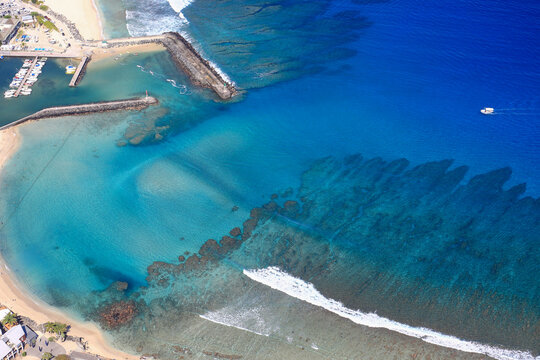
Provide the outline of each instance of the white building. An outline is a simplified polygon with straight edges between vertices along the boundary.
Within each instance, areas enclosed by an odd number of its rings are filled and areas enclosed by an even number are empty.
[[[8,315],[11,313],[11,310],[7,308],[2,308],[4,309],[0,309],[0,322]]]
[[[26,344],[34,342],[37,338],[37,334],[32,330],[28,327],[24,325],[17,325],[12,328],[2,335],[0,337],[0,360],[9,360],[14,358],[21,352],[22,352]]]
[[[31,15],[24,15],[21,20],[22,22],[23,23],[28,25],[33,24],[34,24],[34,17]]]

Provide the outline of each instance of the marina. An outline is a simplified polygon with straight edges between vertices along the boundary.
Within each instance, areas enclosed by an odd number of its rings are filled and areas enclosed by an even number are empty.
[[[47,58],[43,58],[35,57],[33,60],[29,59],[24,60],[23,64],[21,68],[13,78],[12,82],[10,84],[10,89],[4,92],[4,98],[18,97],[20,95],[28,96],[33,92],[31,88],[38,80],[38,78],[42,71],[42,69],[46,62]]]

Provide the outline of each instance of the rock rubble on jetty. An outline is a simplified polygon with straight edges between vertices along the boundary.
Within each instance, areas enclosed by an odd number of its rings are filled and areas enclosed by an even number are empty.
[[[123,110],[140,110],[152,105],[158,104],[158,100],[151,96],[143,98],[137,98],[105,102],[100,102],[77,105],[54,107],[44,109],[26,117],[18,120],[5,126],[0,128],[1,130],[18,125],[27,121],[38,120],[45,118],[78,115]]]
[[[175,32],[168,32],[161,35],[150,36],[135,38],[112,39],[107,42],[109,48],[114,48],[154,43],[162,45],[167,49],[173,60],[180,69],[184,71],[194,85],[199,86],[213,90],[222,100],[229,100],[239,93],[233,84],[227,80],[214,68],[210,62],[202,57],[189,41],[179,34]]]

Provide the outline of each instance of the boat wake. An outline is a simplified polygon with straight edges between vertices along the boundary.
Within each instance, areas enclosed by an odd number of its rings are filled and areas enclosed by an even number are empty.
[[[182,84],[178,84],[175,80],[167,78],[164,74],[157,73],[151,70],[147,69],[141,65],[137,65],[138,68],[143,72],[149,74],[154,77],[163,80],[168,83],[173,87],[179,89],[179,94],[184,95],[188,94],[188,87]]]
[[[396,322],[373,313],[366,313],[348,308],[338,301],[324,297],[312,284],[292,276],[276,267],[268,267],[264,269],[243,270],[243,273],[251,279],[288,295],[316,306],[321,307],[337,315],[350,320],[357,324],[375,328],[383,328],[409,336],[417,338],[429,343],[466,352],[484,354],[500,360],[518,359],[523,360],[539,360],[540,357],[535,357],[528,352],[504,349],[471,341],[466,341],[450,335],[446,335],[427,328],[419,328]]]

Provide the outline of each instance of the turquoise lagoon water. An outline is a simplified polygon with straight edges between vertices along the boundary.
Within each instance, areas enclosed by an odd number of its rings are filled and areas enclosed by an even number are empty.
[[[386,338],[331,313],[332,302],[306,304],[298,288],[291,295],[284,286],[292,279],[274,274],[269,266],[312,285],[327,299],[336,299],[349,309],[372,312],[396,321],[503,348],[528,351],[530,355],[511,353],[514,358],[538,355],[539,284],[534,275],[538,270],[540,212],[538,206],[539,90],[537,24],[532,20],[539,11],[534,2],[465,2],[432,5],[418,2],[280,1],[276,3],[197,0],[183,10],[184,22],[166,2],[111,2],[101,8],[116,34],[179,30],[194,39],[198,47],[248,93],[239,102],[223,104],[214,101],[210,93],[193,88],[163,53],[132,55],[93,66],[78,89],[59,88],[59,94],[74,94],[74,99],[110,99],[140,95],[147,89],[160,99],[160,105],[144,111],[48,120],[22,127],[23,147],[4,171],[1,194],[3,255],[21,280],[41,298],[80,317],[100,322],[120,348],[139,353],[155,353],[164,358],[203,357],[203,349],[252,358],[382,358],[407,356],[402,338]],[[127,324],[112,327],[103,320],[102,313],[119,300],[135,306],[136,314]],[[408,344],[422,354],[442,358],[461,356],[419,341]],[[221,239],[238,225],[243,236],[221,240],[221,248],[206,239]],[[491,105],[503,110],[497,116],[481,116],[478,109]],[[243,270],[264,269],[265,279]],[[177,258],[200,252],[185,265]],[[128,282],[128,291],[116,290],[117,281]],[[128,9],[125,30],[121,8]]]

